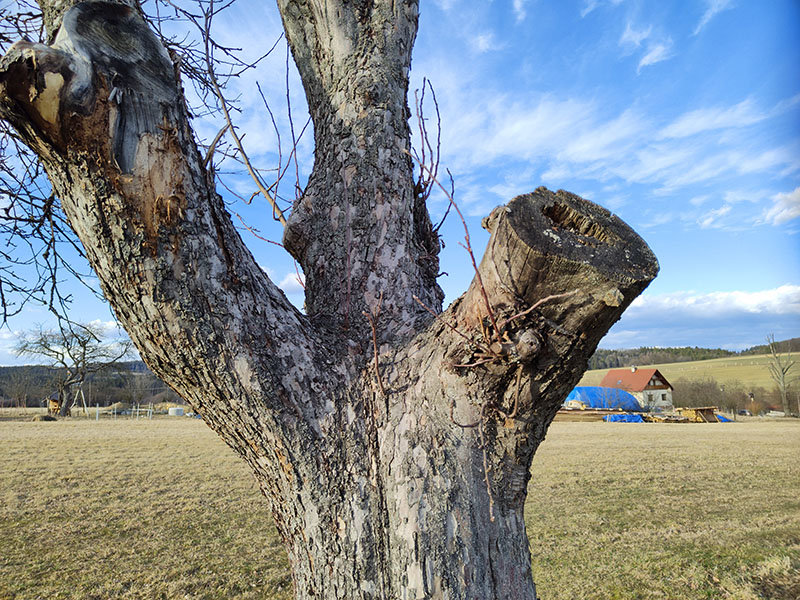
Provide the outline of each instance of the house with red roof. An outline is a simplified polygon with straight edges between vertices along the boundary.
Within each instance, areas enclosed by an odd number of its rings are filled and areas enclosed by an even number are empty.
[[[642,407],[649,410],[655,409],[668,410],[673,409],[672,400],[673,388],[663,375],[656,368],[639,368],[634,366],[628,369],[613,369],[608,372],[599,385],[605,387],[621,389],[633,394]]]

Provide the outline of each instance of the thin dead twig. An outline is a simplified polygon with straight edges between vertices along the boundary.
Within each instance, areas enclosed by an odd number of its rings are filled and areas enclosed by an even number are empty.
[[[248,225],[240,214],[236,212],[233,212],[233,215],[237,217],[241,223],[243,227],[259,240],[273,244],[282,248],[285,247],[280,243],[261,236],[258,230]]]
[[[459,216],[465,231],[465,244],[459,244],[468,252],[479,287],[483,301],[494,330],[497,341],[501,341],[499,328],[490,302],[471,246],[469,230],[466,221],[457,204],[452,196],[433,174],[429,167],[418,160],[420,159],[407,151],[405,152],[417,162],[421,170],[427,170],[433,182],[440,188],[447,198],[450,204]]]
[[[454,326],[445,321],[442,321],[445,326],[465,340],[487,354],[492,354],[490,349],[477,342],[463,333]],[[429,313],[438,319],[441,315],[436,313],[429,307],[418,297],[412,294],[412,298]]]
[[[222,92],[215,73],[213,56],[212,41],[210,36],[211,24],[214,14],[213,1],[209,10],[204,11],[204,26],[200,28],[204,41],[207,73],[213,90],[219,101],[221,109],[231,135],[247,170],[260,192],[272,207],[273,213],[285,228],[287,224],[286,219],[277,203],[277,199],[271,194],[253,166],[243,146],[241,138],[236,132],[230,113],[227,100]]]
[[[203,167],[207,168],[212,158],[215,151],[216,146],[224,134],[231,125],[227,122],[220,130],[215,137],[211,143],[208,150],[206,157],[203,162]]]
[[[551,295],[539,300],[527,309],[512,316],[502,322],[501,326],[503,329],[511,322],[528,314],[546,302],[556,299],[572,296],[580,292],[576,289],[569,292]]]

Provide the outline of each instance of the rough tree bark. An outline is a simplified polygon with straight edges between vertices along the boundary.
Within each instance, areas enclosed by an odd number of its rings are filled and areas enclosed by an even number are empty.
[[[193,142],[175,65],[142,20],[135,2],[41,1],[53,43],[49,46],[18,42],[0,64],[1,111],[39,155],[115,311],[149,366],[183,396],[254,470],[287,546],[297,598],[536,598],[523,514],[531,460],[562,400],[581,375],[600,338],[657,273],[657,262],[646,244],[621,221],[603,209],[570,194],[539,189],[495,210],[484,224],[493,234],[472,287],[443,314],[436,278],[438,245],[423,201],[414,194],[406,97],[410,56],[419,17],[417,1],[277,0],[306,91],[315,129],[316,161],[307,189],[292,211],[283,241],[307,276],[307,316],[297,312],[258,266],[233,227]]]

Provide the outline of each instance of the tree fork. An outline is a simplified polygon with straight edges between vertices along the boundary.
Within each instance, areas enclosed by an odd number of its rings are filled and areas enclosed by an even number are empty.
[[[116,313],[149,366],[183,396],[253,469],[287,545],[297,598],[535,598],[523,511],[532,457],[563,398],[579,378],[601,337],[656,274],[657,262],[643,240],[610,213],[571,194],[540,189],[493,211],[486,223],[493,235],[468,293],[437,317],[440,309],[427,212],[414,198],[406,98],[410,53],[416,31],[417,2],[278,1],[282,17],[304,83],[315,127],[317,161],[308,187],[287,223],[286,242],[307,273],[309,317],[296,311],[250,256],[211,184],[193,140],[174,66],[140,16],[136,2],[42,2],[53,46],[17,43],[0,62],[0,111],[38,153]]]

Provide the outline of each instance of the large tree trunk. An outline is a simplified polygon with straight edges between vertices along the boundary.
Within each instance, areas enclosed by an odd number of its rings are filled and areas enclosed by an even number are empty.
[[[297,312],[257,265],[233,227],[194,144],[173,63],[130,2],[45,3],[54,41],[51,47],[18,42],[1,62],[2,113],[37,151],[115,311],[149,366],[182,395],[252,468],[268,500],[289,553],[297,598],[535,598],[523,509],[532,458],[562,400],[581,375],[600,338],[657,273],[657,262],[643,240],[612,214],[574,195],[540,189],[495,210],[485,223],[493,235],[469,291],[435,320],[415,298],[439,314],[442,294],[436,283],[438,245],[424,204],[413,192],[406,97],[410,56],[417,24],[417,1],[278,0],[287,34],[304,83],[315,127],[316,164],[307,189],[294,209],[285,234],[285,245],[301,264],[307,276],[307,316]]]

